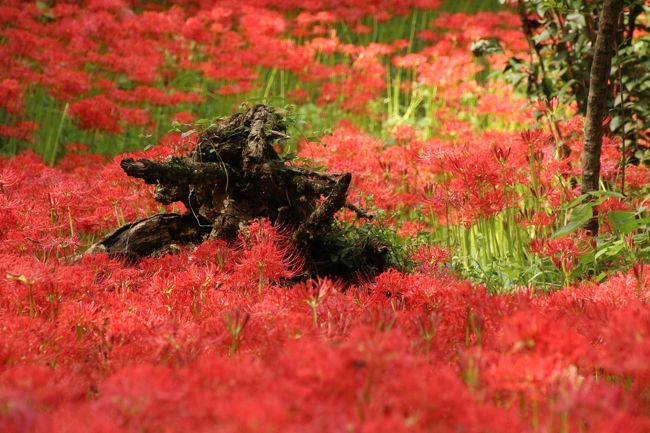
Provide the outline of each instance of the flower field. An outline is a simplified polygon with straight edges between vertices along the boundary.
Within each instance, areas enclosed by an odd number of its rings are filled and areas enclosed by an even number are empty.
[[[390,0],[321,0],[169,1],[105,0],[38,2],[4,0],[0,8],[0,433],[62,432],[544,432],[650,432],[650,301],[649,232],[650,170],[642,163],[621,169],[620,137],[605,136],[601,162],[603,190],[589,205],[578,189],[583,119],[555,100],[529,101],[502,79],[508,57],[529,55],[516,11],[495,1]],[[369,231],[389,242],[395,267],[374,276],[362,275],[352,279],[306,278],[286,227],[277,227],[263,219],[242,227],[237,241],[211,240],[178,248],[176,253],[129,262],[103,254],[84,254],[87,248],[121,225],[162,212],[187,212],[182,204],[161,205],[152,199],[153,186],[126,176],[119,165],[124,157],[160,159],[191,149],[205,124],[258,102],[281,106],[292,126],[280,153],[295,166],[352,174],[351,202],[376,216],[361,222],[350,209],[338,214],[342,229]],[[477,41],[497,39],[502,49],[490,56],[472,55]],[[597,214],[602,234],[593,238],[578,228]]]

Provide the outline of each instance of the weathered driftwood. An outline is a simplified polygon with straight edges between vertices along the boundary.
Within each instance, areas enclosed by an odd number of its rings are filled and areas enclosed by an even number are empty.
[[[334,174],[322,173],[288,165],[275,151],[272,144],[287,138],[285,120],[281,113],[269,106],[257,105],[244,112],[238,113],[215,124],[200,135],[196,146],[187,156],[174,156],[162,161],[126,158],[120,164],[128,176],[142,179],[149,184],[155,184],[154,199],[163,204],[181,202],[191,211],[184,215],[162,214],[123,226],[92,247],[89,252],[106,252],[112,255],[134,258],[159,254],[178,244],[197,243],[207,238],[235,239],[239,226],[259,218],[268,218],[272,223],[292,230],[294,243],[305,255],[308,274],[347,275],[357,273],[368,274],[386,267],[388,248],[381,240],[373,238],[350,240],[333,224],[336,213],[345,207],[352,210],[361,218],[372,218],[367,212],[347,202],[347,195],[351,180],[351,173]]]

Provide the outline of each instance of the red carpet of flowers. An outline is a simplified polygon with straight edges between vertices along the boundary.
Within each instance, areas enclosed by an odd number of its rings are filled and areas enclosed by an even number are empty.
[[[300,258],[288,253],[287,235],[263,221],[252,223],[234,246],[217,240],[130,265],[103,255],[81,256],[85,246],[120,225],[160,211],[147,186],[126,177],[119,168],[120,155],[112,161],[88,152],[89,143],[68,143],[67,152],[53,167],[31,150],[0,161],[0,432],[361,432],[650,432],[650,269],[642,263],[601,283],[578,283],[548,294],[520,286],[505,294],[491,294],[482,286],[461,280],[450,268],[450,251],[437,245],[417,249],[414,272],[386,271],[371,281],[333,281],[326,279],[288,284],[286,280],[300,271]],[[579,173],[580,119],[561,125],[572,155],[556,161],[550,135],[541,128],[518,132],[517,125],[533,125],[532,110],[504,85],[485,88],[471,78],[480,69],[466,49],[475,38],[498,35],[512,53],[526,48],[517,32],[517,16],[509,12],[483,12],[478,15],[442,14],[417,36],[425,48],[406,54],[403,40],[354,46],[334,32],[336,22],[362,37],[373,30],[359,19],[371,15],[379,22],[408,13],[412,7],[436,9],[436,0],[373,1],[362,7],[353,1],[259,1],[182,4],[136,13],[120,0],[91,0],[83,7],[63,2],[54,5],[10,0],[0,5],[0,105],[5,115],[0,136],[33,142],[41,120],[25,103],[34,85],[64,105],[77,129],[115,135],[133,127],[152,128],[155,112],[191,120],[193,105],[209,105],[208,95],[241,95],[256,87],[263,68],[276,68],[296,75],[289,98],[335,106],[352,116],[378,116],[368,105],[385,91],[387,68],[404,68],[403,87],[434,86],[442,99],[429,137],[412,124],[391,127],[388,139],[378,139],[347,119],[318,142],[303,141],[299,154],[333,170],[353,172],[355,202],[386,210],[385,224],[395,224],[403,236],[416,235],[435,222],[467,226],[511,207],[520,195],[519,185],[530,185],[543,207],[517,216],[518,224],[543,228],[554,223],[555,214],[543,211],[577,195],[574,185],[557,181]],[[165,134],[158,145],[136,155],[162,158],[191,143],[177,133]],[[568,238],[537,244],[539,253],[574,261],[576,244]],[[604,144],[603,177],[615,179],[619,154],[612,139]],[[647,168],[633,166],[626,175],[630,189],[650,182]],[[205,77],[203,90],[182,81],[181,69]],[[603,203],[602,211],[630,206],[613,199]],[[415,208],[432,219],[404,217]],[[501,128],[476,128],[481,118]],[[477,96],[469,109],[466,94]],[[354,61],[333,61],[345,55]]]

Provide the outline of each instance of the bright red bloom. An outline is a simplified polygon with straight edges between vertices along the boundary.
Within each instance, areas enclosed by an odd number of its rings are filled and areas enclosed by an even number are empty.
[[[6,111],[11,114],[21,114],[23,110],[24,105],[22,93],[22,88],[19,82],[14,79],[5,79],[0,82],[0,106]]]
[[[75,103],[70,105],[69,111],[72,117],[76,119],[83,128],[90,129],[95,129],[116,134],[122,132],[122,126],[117,122],[120,118],[120,107],[102,95],[98,95]]]

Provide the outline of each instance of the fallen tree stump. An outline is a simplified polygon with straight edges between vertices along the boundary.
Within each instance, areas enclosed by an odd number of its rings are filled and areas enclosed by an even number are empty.
[[[256,105],[251,108],[220,121],[208,128],[199,135],[196,147],[187,156],[172,156],[163,161],[126,158],[120,164],[127,175],[144,180],[148,184],[155,184],[154,199],[164,205],[181,201],[190,212],[183,214],[162,214],[122,226],[89,249],[89,253],[105,252],[111,255],[132,259],[164,253],[179,244],[197,243],[210,238],[234,240],[240,227],[260,218],[267,218],[275,225],[290,229],[295,244],[305,256],[305,275],[351,276],[355,274],[370,275],[389,266],[388,245],[379,238],[368,236],[351,239],[334,223],[335,216],[343,207],[352,210],[361,218],[372,218],[367,212],[347,202],[347,196],[352,176],[348,173],[323,173],[288,165],[273,148],[273,144],[287,138],[285,117],[270,106]]]

